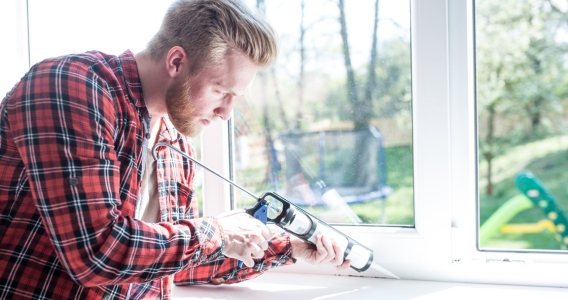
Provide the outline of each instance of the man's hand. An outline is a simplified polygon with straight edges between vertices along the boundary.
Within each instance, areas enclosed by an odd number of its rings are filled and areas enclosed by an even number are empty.
[[[268,240],[272,238],[272,234],[268,227],[258,220],[241,210],[234,210],[217,217],[224,232],[225,241],[225,245],[222,253],[227,257],[235,258],[241,260],[248,267],[253,267],[254,263],[253,258],[262,258],[264,255],[264,251],[268,249]]]
[[[334,242],[324,236],[320,235],[316,236],[316,249],[302,240],[290,234],[292,258],[301,259],[315,265],[324,264],[331,264],[335,266],[337,270],[344,270],[349,268],[351,261],[347,260],[343,261],[344,249],[342,249]]]

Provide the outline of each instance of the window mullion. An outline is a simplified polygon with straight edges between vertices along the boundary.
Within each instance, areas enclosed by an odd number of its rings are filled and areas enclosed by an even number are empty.
[[[204,132],[201,137],[202,141],[202,160],[203,164],[227,178],[230,178],[229,161],[229,130],[226,122],[212,122]],[[230,190],[230,185],[208,171],[203,171],[203,208],[204,216],[216,216],[231,209]]]
[[[0,2],[0,31],[0,38],[5,46],[0,49],[2,70],[0,73],[0,92],[3,93],[0,97],[0,101],[4,96],[30,67],[29,62],[29,41],[28,16],[27,1],[13,0]]]

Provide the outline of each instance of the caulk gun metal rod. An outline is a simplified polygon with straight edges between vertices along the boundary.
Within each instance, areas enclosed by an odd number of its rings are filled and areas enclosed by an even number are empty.
[[[155,159],[157,162],[157,151],[158,147],[162,146],[167,147],[173,150],[184,157],[192,161],[207,170],[214,174],[225,181],[238,188],[244,192],[248,194],[257,200],[259,199],[258,197],[251,192],[229,179],[221,175],[215,171],[206,166],[197,160],[191,157],[185,153],[169,144],[165,142],[160,142],[154,145],[152,152],[153,152],[154,161]]]

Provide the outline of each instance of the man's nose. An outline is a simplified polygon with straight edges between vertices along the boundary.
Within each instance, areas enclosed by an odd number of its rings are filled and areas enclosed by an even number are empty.
[[[233,95],[228,95],[221,105],[214,110],[215,115],[226,121],[230,118],[232,113],[235,96]]]

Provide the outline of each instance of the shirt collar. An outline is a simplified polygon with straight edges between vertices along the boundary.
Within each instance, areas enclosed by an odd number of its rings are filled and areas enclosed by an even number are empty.
[[[165,138],[170,141],[173,142],[177,142],[180,137],[181,139],[181,134],[179,134],[177,130],[173,125],[169,119],[170,118],[166,115],[161,119],[162,123],[160,129],[160,138]]]
[[[129,50],[125,50],[119,57],[122,67],[124,74],[125,79],[127,86],[127,90],[134,103],[137,107],[145,107],[146,105],[143,97],[143,93],[139,75],[136,62],[133,53]]]

